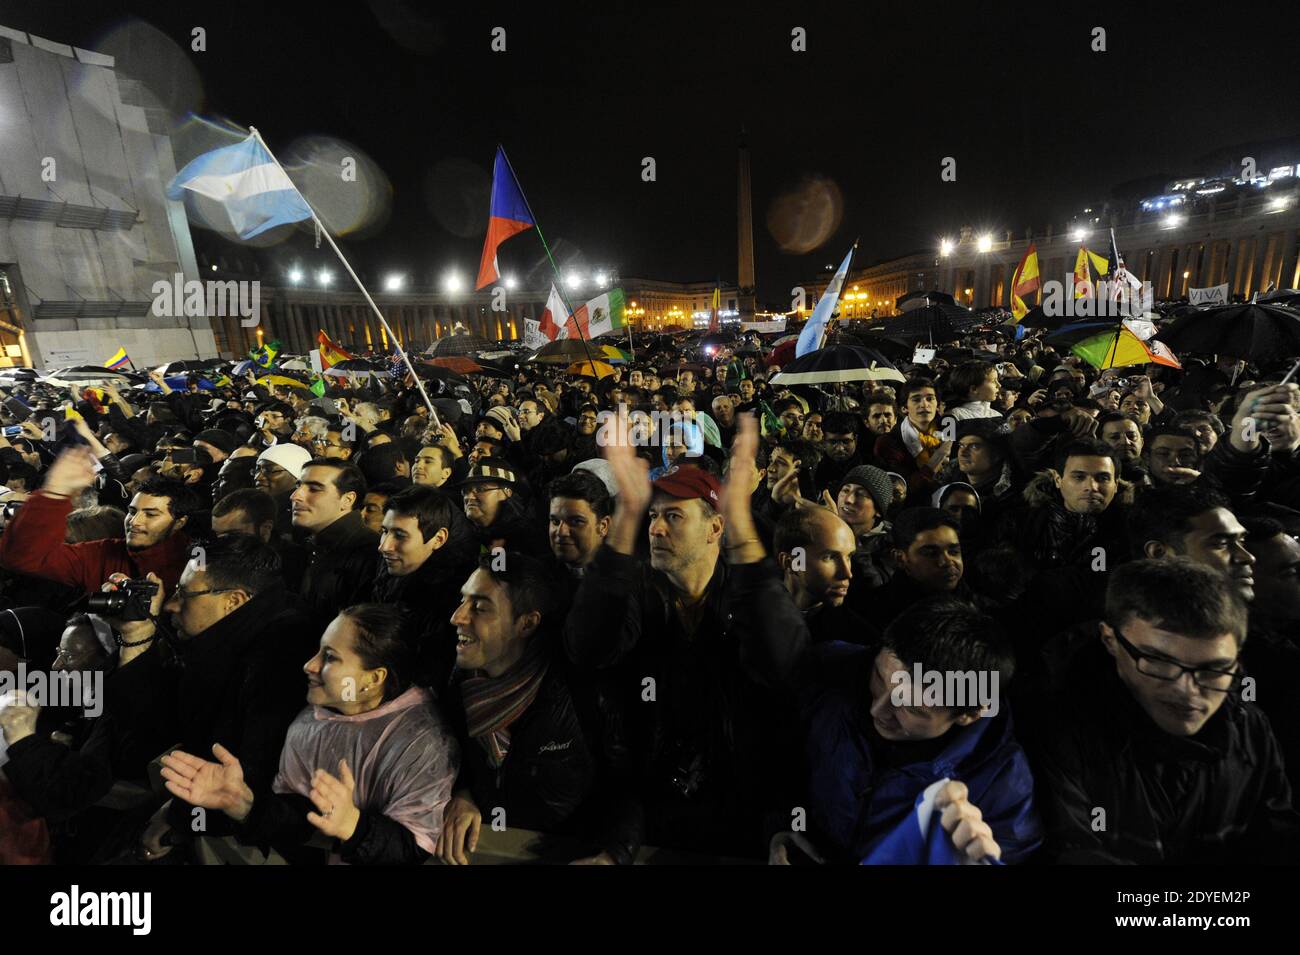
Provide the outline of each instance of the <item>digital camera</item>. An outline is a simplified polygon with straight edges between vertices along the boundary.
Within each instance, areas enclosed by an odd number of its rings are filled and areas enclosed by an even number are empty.
[[[151,604],[154,596],[158,591],[158,584],[146,579],[128,579],[118,585],[116,590],[92,595],[87,600],[87,612],[122,621],[141,621],[151,618]]]

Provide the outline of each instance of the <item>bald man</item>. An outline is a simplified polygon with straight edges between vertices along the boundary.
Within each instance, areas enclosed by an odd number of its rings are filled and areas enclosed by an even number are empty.
[[[841,641],[864,645],[874,643],[879,633],[864,619],[844,605],[853,579],[852,556],[856,548],[856,537],[848,524],[828,508],[817,506],[801,506],[788,511],[776,526],[774,548],[785,586],[795,604],[804,615],[815,643]]]

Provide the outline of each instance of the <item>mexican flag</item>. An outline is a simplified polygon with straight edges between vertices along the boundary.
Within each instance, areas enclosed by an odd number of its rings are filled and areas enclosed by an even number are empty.
[[[561,331],[561,337],[579,337],[578,328],[584,338],[595,338],[625,326],[625,298],[622,289],[613,289],[577,308],[574,314]]]

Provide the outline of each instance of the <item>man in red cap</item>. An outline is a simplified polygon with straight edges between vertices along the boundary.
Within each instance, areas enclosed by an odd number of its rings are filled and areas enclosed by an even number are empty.
[[[677,467],[651,484],[646,463],[629,444],[611,443],[604,450],[619,489],[610,531],[586,571],[565,626],[565,646],[574,663],[603,670],[608,692],[601,694],[606,725],[618,727],[625,738],[616,742],[628,761],[618,769],[639,797],[638,824],[628,829],[626,851],[640,844],[732,856],[766,856],[763,817],[778,808],[788,817],[792,804],[788,768],[799,764],[792,727],[799,725],[791,700],[772,688],[784,684],[809,639],[806,624],[785,590],[775,563],[767,558],[750,511],[751,479],[758,442],[756,422],[746,415],[734,446],[727,486],[701,467]],[[649,562],[636,558],[637,538],[648,516]],[[608,849],[593,861],[611,861]]]

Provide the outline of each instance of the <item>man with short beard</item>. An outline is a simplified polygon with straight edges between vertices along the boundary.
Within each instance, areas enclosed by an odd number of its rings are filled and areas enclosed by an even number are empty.
[[[1138,484],[1149,484],[1150,480],[1143,462],[1144,440],[1141,425],[1130,415],[1115,411],[1101,414],[1097,421],[1099,438],[1116,450],[1122,464],[1121,477]]]
[[[47,472],[44,485],[13,515],[0,538],[0,567],[76,587],[88,594],[98,592],[104,581],[117,572],[138,579],[153,571],[169,589],[174,586],[190,556],[191,541],[184,528],[200,505],[191,487],[161,478],[146,480],[130,500],[124,526],[124,536],[72,545],[63,542],[66,521],[82,492],[94,484],[93,455],[87,448],[69,448],[58,457]]]
[[[626,443],[611,443],[604,448],[619,489],[609,535],[588,568],[566,621],[564,641],[571,661],[580,666],[604,669],[623,683],[602,694],[605,720],[615,719],[626,735],[628,771],[638,778],[645,819],[644,842],[692,851],[765,857],[761,821],[768,805],[781,804],[792,795],[785,772],[797,746],[791,702],[776,690],[808,644],[807,628],[762,548],[748,500],[758,444],[757,422],[746,416],[732,453],[725,497],[716,477],[696,466],[671,469],[651,485],[646,464]],[[648,512],[649,564],[636,557],[638,535]],[[662,705],[640,702],[649,685]]]
[[[552,481],[547,490],[549,501],[549,540],[552,554],[575,578],[581,578],[609,531],[613,508],[613,501],[602,481],[593,474],[583,471],[576,471]]]
[[[859,422],[857,416],[847,412],[832,412],[825,416],[823,422],[823,441],[824,455],[818,466],[814,481],[818,490],[829,489],[833,491],[848,471],[865,463],[860,446]]]

